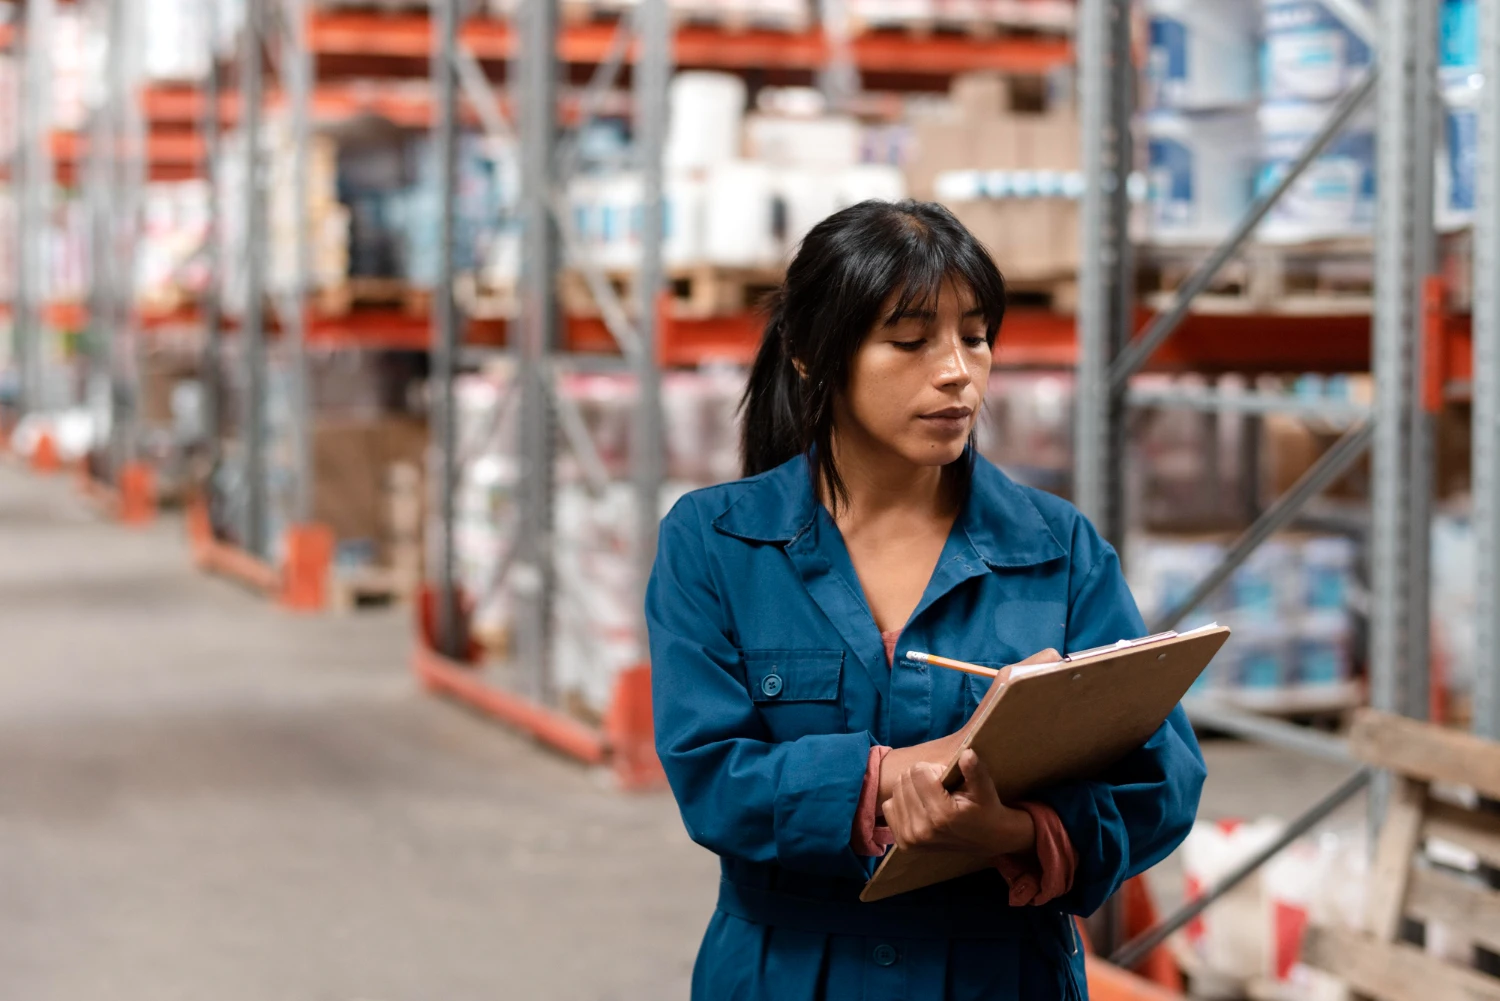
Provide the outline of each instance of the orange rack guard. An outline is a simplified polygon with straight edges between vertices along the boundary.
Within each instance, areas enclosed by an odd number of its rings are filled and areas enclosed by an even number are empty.
[[[1088,993],[1092,1001],[1184,1001],[1185,995],[1168,989],[1158,983],[1115,966],[1096,956],[1089,955],[1086,959]]]
[[[513,692],[486,683],[477,668],[481,651],[472,641],[466,642],[467,662],[447,657],[435,650],[431,635],[433,589],[425,586],[417,607],[416,647],[413,658],[414,672],[429,691],[447,695],[525,733],[586,765],[610,764],[621,787],[628,790],[654,789],[665,785],[665,777],[656,758],[652,728],[649,667],[641,664],[620,673],[602,730]]]
[[[268,595],[280,594],[282,587],[282,574],[267,562],[235,546],[222,542],[214,536],[207,506],[202,500],[194,500],[187,506],[186,522],[194,564],[202,571],[221,575],[236,580]]]

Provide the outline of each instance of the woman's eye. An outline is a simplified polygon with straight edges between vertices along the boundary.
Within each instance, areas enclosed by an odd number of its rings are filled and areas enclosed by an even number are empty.
[[[908,352],[914,352],[920,349],[925,343],[925,339],[915,339],[917,340],[899,341],[890,342],[900,350]]]
[[[972,335],[964,337],[964,343],[971,348],[978,348],[987,345],[987,336],[982,335]]]

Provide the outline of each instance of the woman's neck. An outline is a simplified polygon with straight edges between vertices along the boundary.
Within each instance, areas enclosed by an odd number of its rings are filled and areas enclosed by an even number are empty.
[[[836,435],[832,443],[833,458],[847,492],[847,503],[839,504],[837,520],[841,525],[863,523],[893,515],[921,518],[950,518],[956,513],[950,474],[946,467],[915,464],[884,449],[877,451]]]

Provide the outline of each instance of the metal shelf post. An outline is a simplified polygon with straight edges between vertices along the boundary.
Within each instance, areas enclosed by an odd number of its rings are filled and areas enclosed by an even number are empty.
[[[635,148],[643,178],[642,253],[638,278],[637,329],[640,344],[632,360],[637,377],[638,393],[633,461],[636,495],[638,580],[637,608],[644,608],[645,589],[655,557],[661,488],[665,475],[661,375],[656,347],[660,333],[659,295],[663,284],[662,244],[664,236],[663,162],[668,113],[668,89],[672,71],[671,24],[666,0],[643,0],[636,16],[642,54],[633,78],[636,95]]]
[[[313,474],[311,453],[312,411],[309,389],[306,349],[306,323],[311,249],[308,214],[308,183],[311,128],[312,57],[307,38],[307,14],[303,0],[282,0],[282,21],[280,70],[288,98],[293,162],[292,166],[293,272],[281,312],[283,363],[286,371],[288,392],[287,415],[290,451],[293,464],[293,490],[287,514],[290,525],[303,525],[312,518]]]
[[[1422,0],[1387,0],[1380,6],[1379,31],[1377,226],[1375,245],[1376,298],[1372,350],[1375,385],[1375,432],[1373,444],[1372,605],[1370,637],[1371,695],[1375,708],[1421,717],[1426,716],[1428,671],[1426,550],[1429,528],[1431,480],[1429,435],[1420,408],[1419,299],[1422,279],[1432,268],[1431,205],[1432,201],[1431,142],[1435,100],[1434,55],[1417,53],[1426,40],[1436,45],[1435,6]]]
[[[1500,741],[1500,0],[1479,0],[1481,69],[1485,82],[1480,95],[1476,217],[1474,234],[1473,317],[1474,379],[1473,394],[1473,512],[1478,571],[1476,580],[1477,650],[1474,685],[1473,728],[1477,735]]]
[[[523,246],[518,367],[522,469],[520,500],[520,533],[510,579],[516,597],[517,653],[528,671],[529,695],[543,703],[551,702],[550,637],[555,580],[553,553],[554,442],[550,358],[558,342],[559,316],[555,282],[559,259],[559,243],[551,202],[557,142],[557,0],[523,0],[520,54],[521,111],[520,140]]]
[[[18,196],[17,231],[19,250],[19,270],[16,294],[15,323],[16,360],[20,378],[20,404],[23,412],[46,409],[50,402],[43,391],[46,349],[43,314],[47,292],[45,251],[50,225],[50,209],[54,179],[51,146],[52,96],[50,54],[56,0],[31,0],[26,4],[22,38],[21,128],[18,138],[21,168]]]
[[[244,253],[245,297],[242,326],[245,379],[241,426],[242,448],[241,473],[245,503],[242,543],[251,554],[264,558],[268,551],[266,532],[267,492],[265,450],[266,429],[266,343],[263,307],[265,285],[264,266],[266,248],[265,179],[260,147],[261,130],[263,59],[262,46],[266,0],[246,0],[241,50],[240,85],[241,133],[246,161],[244,200]]]
[[[432,383],[437,391],[433,400],[434,476],[438,531],[436,542],[437,622],[439,650],[445,655],[461,657],[460,608],[456,576],[455,505],[458,465],[454,383],[460,336],[453,290],[454,270],[453,252],[457,107],[455,59],[457,44],[458,0],[441,0],[433,5],[435,19],[432,61],[435,107],[433,141],[438,187],[439,227],[438,266],[433,301]]]
[[[1130,0],[1080,0],[1079,13],[1080,92],[1083,170],[1087,182],[1081,206],[1083,255],[1080,265],[1078,324],[1079,358],[1076,390],[1075,467],[1074,494],[1081,509],[1112,543],[1122,544],[1125,528],[1123,464],[1124,436],[1124,388],[1110,378],[1111,367],[1129,337],[1133,311],[1128,186],[1133,160],[1130,119],[1134,102],[1134,72],[1130,49]]]
[[[210,494],[222,457],[224,390],[223,335],[221,305],[223,270],[220,217],[225,201],[218,170],[221,151],[220,104],[220,64],[218,48],[218,4],[214,2],[205,5],[206,31],[210,48],[210,57],[203,87],[204,109],[200,126],[204,140],[204,176],[208,190],[208,213],[204,252],[206,279],[201,301],[204,344],[200,373],[202,392],[203,435],[206,452],[203,471],[206,481],[203,485],[205,494]]]

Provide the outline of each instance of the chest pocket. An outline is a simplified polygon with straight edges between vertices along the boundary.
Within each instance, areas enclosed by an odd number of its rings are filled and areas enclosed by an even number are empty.
[[[839,650],[745,650],[746,688],[773,740],[781,742],[809,735],[848,732],[840,697],[844,652]]]
[[[993,684],[992,678],[966,674],[964,678],[965,688],[965,706],[962,722],[967,722],[973,715]],[[971,661],[979,666],[992,668],[997,670],[1009,664],[984,661]]]

